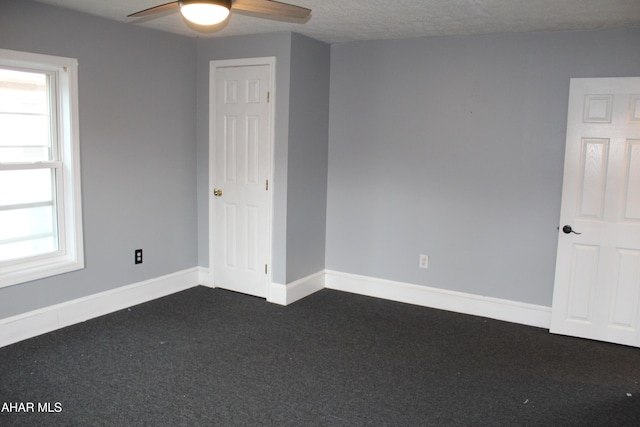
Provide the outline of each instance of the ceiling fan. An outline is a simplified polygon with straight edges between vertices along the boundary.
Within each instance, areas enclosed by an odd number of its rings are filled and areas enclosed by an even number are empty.
[[[305,22],[310,18],[311,10],[306,8],[271,0],[180,0],[158,5],[126,16],[139,18],[158,13],[178,9],[187,20],[200,25],[215,25],[225,20],[231,11],[240,11],[263,16],[268,18],[293,20],[297,22]]]

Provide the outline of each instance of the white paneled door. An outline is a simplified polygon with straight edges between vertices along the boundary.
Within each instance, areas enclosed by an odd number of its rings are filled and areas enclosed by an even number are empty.
[[[597,79],[571,79],[564,176],[555,282],[552,311],[551,332],[640,347],[640,78],[601,78]]]
[[[270,279],[271,203],[270,189],[271,159],[271,80],[272,68],[271,64],[231,66],[228,61],[214,61],[211,66],[211,155],[210,219],[211,238],[210,242],[212,286],[266,298]]]

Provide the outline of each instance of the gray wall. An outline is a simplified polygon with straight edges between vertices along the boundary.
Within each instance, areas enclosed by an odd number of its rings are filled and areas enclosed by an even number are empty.
[[[304,36],[293,34],[292,39],[290,99],[287,209],[287,269],[286,284],[324,269],[325,257],[328,136],[330,56],[330,46],[326,44]]]
[[[25,0],[3,0],[0,4],[0,47],[79,58],[80,122],[86,269],[0,290],[0,318],[73,299],[199,265],[208,266],[208,85],[210,60],[276,56],[273,280],[287,284],[322,268],[543,305],[551,303],[560,200],[569,78],[640,75],[640,29],[357,42],[331,46],[291,33],[195,40],[102,19]],[[133,266],[132,249],[145,249],[145,264]],[[429,271],[416,268],[420,252],[430,255]]]
[[[327,269],[548,306],[551,305],[562,181],[569,79],[573,77],[608,77],[640,75],[640,28],[602,31],[433,38],[405,40],[360,42],[332,46],[326,262]],[[419,253],[430,255],[430,269],[417,269]]]
[[[286,283],[324,268],[324,251],[328,125],[329,45],[289,33],[196,40],[105,20],[69,10],[52,7],[29,1],[7,0],[0,3],[0,48],[78,58],[81,150],[86,269],[80,271],[0,289],[0,318],[55,304],[196,266],[208,266],[208,112],[209,60],[269,56],[276,56],[276,103],[275,112],[273,278],[276,283]],[[145,263],[133,266],[133,250],[137,248],[144,248]],[[290,97],[299,110],[294,116],[300,123],[290,125]],[[293,187],[293,200],[287,200],[289,178],[297,182]],[[294,135],[291,153],[293,170],[289,171],[290,132]],[[292,49],[297,59],[292,66]],[[290,96],[290,85],[295,88],[295,94]],[[287,252],[288,244],[296,250]]]
[[[198,62],[197,103],[198,113],[197,128],[198,242],[199,266],[209,267],[209,214],[208,210],[209,138],[209,78],[210,60],[220,60],[272,56],[276,58],[275,136],[274,146],[273,219],[273,252],[272,278],[276,282],[285,284],[286,262],[287,179],[289,117],[289,93],[291,42],[291,33],[278,33],[256,36],[244,36],[210,39],[199,39],[198,44]]]
[[[231,59],[274,56],[276,60],[275,129],[274,153],[272,278],[275,283],[285,284],[323,269],[325,228],[329,93],[329,45],[300,35],[287,33],[257,35],[198,40],[198,47],[197,136],[198,216],[198,240],[199,266],[209,266],[208,190],[209,157],[209,77],[210,61]]]
[[[134,25],[117,23],[70,11],[23,0],[1,0],[0,5],[0,48],[78,58],[79,67],[80,134],[85,255],[85,269],[51,278],[0,289],[0,318],[43,307],[197,266],[196,199],[196,176],[194,172],[196,157],[195,115],[196,45],[193,39],[138,28]],[[137,248],[144,248],[144,264],[133,266],[133,252]]]

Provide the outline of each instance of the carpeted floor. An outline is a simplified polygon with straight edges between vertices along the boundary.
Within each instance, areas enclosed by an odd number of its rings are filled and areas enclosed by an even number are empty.
[[[218,289],[199,287],[0,349],[0,405],[32,402],[34,412],[0,412],[0,425],[156,426],[239,425],[303,426],[307,425],[494,426],[640,426],[640,349],[553,335],[546,330],[326,290],[286,307],[270,304],[263,300]]]

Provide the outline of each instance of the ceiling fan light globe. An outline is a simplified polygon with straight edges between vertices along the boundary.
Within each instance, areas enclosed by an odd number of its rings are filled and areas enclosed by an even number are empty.
[[[210,1],[203,1],[201,2],[181,2],[180,6],[180,11],[187,20],[199,25],[215,25],[225,20],[229,14],[229,8],[224,5],[216,4]]]

